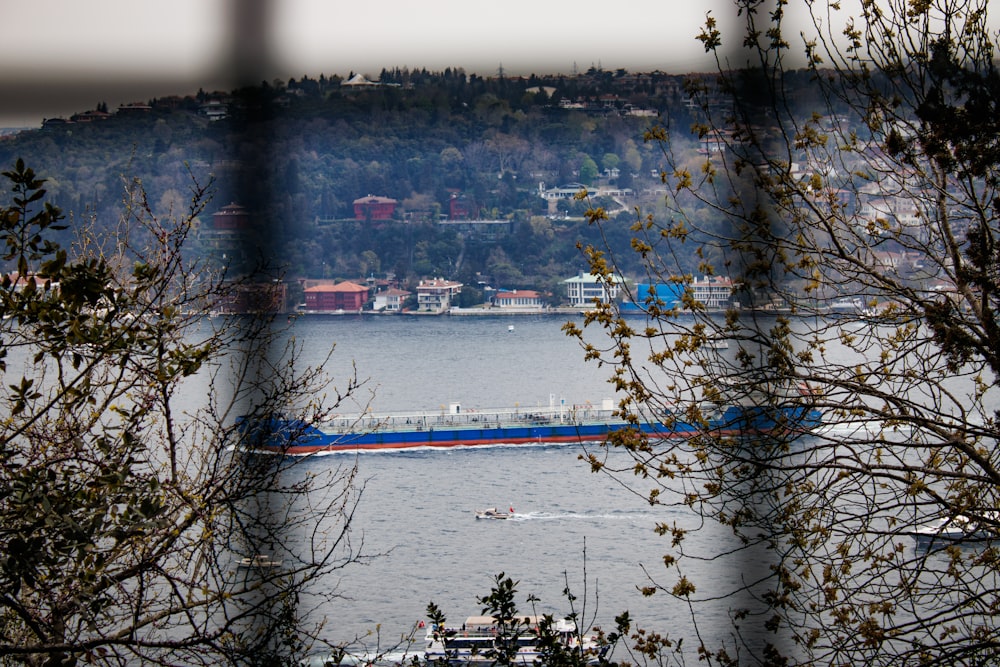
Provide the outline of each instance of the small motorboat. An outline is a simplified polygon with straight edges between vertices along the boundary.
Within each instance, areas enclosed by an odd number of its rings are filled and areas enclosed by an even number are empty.
[[[506,519],[513,515],[513,508],[510,508],[509,512],[505,512],[494,507],[475,511],[475,515],[477,519]]]
[[[997,533],[990,527],[963,515],[941,518],[935,523],[917,528],[914,534],[917,544],[917,548],[923,550],[943,548],[952,544],[967,546],[977,545],[998,538]],[[995,519],[995,512],[987,512],[987,519]]]
[[[238,567],[245,569],[263,569],[278,568],[282,566],[282,561],[273,559],[271,556],[264,554],[260,554],[250,557],[243,557],[238,563]]]
[[[730,346],[729,340],[727,338],[719,336],[709,336],[704,343],[705,348],[717,350],[727,350]]]

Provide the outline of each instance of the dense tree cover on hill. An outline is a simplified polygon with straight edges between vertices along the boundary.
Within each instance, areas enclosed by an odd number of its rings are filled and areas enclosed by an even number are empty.
[[[289,276],[347,278],[391,272],[404,279],[437,274],[472,284],[483,275],[498,287],[550,287],[583,267],[576,244],[596,242],[598,232],[583,221],[585,202],[561,201],[554,217],[537,189],[579,181],[592,187],[605,169],[618,169],[619,177],[609,184],[635,190],[636,199],[596,202],[621,213],[620,236],[611,231],[611,245],[627,249],[633,206],[659,199],[661,153],[641,140],[644,131],[656,121],[676,129],[677,142],[694,150],[696,143],[680,77],[592,70],[583,76],[545,78],[485,78],[455,70],[440,72],[397,70],[381,72],[380,86],[350,91],[339,77],[268,82],[238,91],[150,101],[150,111],[120,111],[105,121],[62,124],[22,133],[0,145],[0,164],[24,157],[49,178],[49,196],[74,219],[112,225],[120,209],[122,176],[140,178],[157,215],[182,208],[190,197],[188,187],[192,174],[203,183],[214,177],[215,198],[198,221],[206,226],[213,211],[233,200],[249,208],[259,228],[258,241],[271,258],[280,258]],[[513,220],[509,236],[488,240],[465,239],[435,223],[457,193],[471,204],[470,218]],[[401,203],[395,220],[379,225],[355,222],[352,201],[371,194],[394,198]],[[214,123],[199,111],[204,102],[224,100],[229,116]],[[626,105],[659,112],[660,119],[625,114]],[[566,109],[561,100],[588,106]]]

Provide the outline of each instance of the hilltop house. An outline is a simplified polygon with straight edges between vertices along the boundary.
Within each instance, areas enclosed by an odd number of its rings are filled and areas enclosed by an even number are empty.
[[[589,189],[581,183],[572,183],[556,187],[545,189],[545,183],[540,182],[538,186],[538,193],[541,198],[548,200],[556,200],[561,199],[570,200],[574,199],[580,192]]]
[[[353,204],[353,208],[356,220],[390,220],[394,215],[399,201],[387,197],[371,195],[354,200]]]
[[[702,154],[711,156],[725,153],[728,144],[733,141],[733,132],[726,130],[714,130],[704,134],[700,139],[698,152]]]

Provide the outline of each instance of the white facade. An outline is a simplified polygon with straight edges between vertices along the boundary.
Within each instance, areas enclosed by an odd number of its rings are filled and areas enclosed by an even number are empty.
[[[546,189],[544,183],[539,183],[539,194],[542,198],[547,200],[568,199],[574,199],[579,193],[589,189],[581,183],[573,183],[553,188]]]
[[[624,284],[624,278],[619,276],[609,285],[602,282],[595,276],[590,274],[585,274],[581,272],[575,277],[562,281],[566,288],[568,301],[573,307],[587,308],[593,305],[595,299],[604,302],[608,302],[616,298],[620,290],[619,285]]]
[[[374,311],[396,312],[400,312],[404,301],[411,293],[405,290],[389,289],[376,294],[374,300]]]
[[[421,280],[416,289],[418,301],[418,311],[425,312],[444,312],[450,308],[455,298],[461,291],[462,283],[436,278],[427,280]]]
[[[889,197],[870,198],[863,201],[859,208],[859,218],[868,224],[878,234],[888,234],[894,229],[911,230],[918,229],[925,225],[928,217],[918,204],[908,197]],[[883,230],[883,224],[889,225],[890,229]]]
[[[497,293],[493,300],[495,306],[512,310],[520,309],[525,310],[539,310],[544,308],[542,297],[539,293],[533,290],[513,290],[511,291],[501,291]]]
[[[706,276],[699,280],[695,279],[690,285],[694,299],[711,309],[727,307],[732,296],[733,285],[730,278],[718,276]]]

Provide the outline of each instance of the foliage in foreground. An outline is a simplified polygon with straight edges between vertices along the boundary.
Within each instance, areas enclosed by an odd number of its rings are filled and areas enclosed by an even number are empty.
[[[768,411],[789,403],[818,405],[825,412],[825,428],[807,435],[728,437],[713,433],[675,444],[622,436],[609,443],[631,452],[634,466],[612,471],[598,452],[589,461],[646,495],[652,505],[690,509],[656,529],[671,540],[662,571],[651,571],[646,593],[670,596],[690,609],[698,631],[699,657],[713,664],[986,664],[1000,650],[1000,550],[1000,428],[1000,211],[998,129],[1000,85],[986,1],[862,2],[857,16],[844,18],[837,3],[813,3],[801,46],[822,104],[806,122],[787,112],[797,89],[788,88],[783,64],[791,55],[785,12],[788,3],[734,2],[745,21],[742,48],[726,50],[725,37],[711,15],[699,39],[718,56],[719,74],[714,86],[692,86],[691,97],[703,107],[702,133],[720,147],[695,171],[676,158],[667,127],[648,134],[665,152],[669,216],[635,220],[633,249],[645,260],[650,284],[685,285],[676,257],[697,255],[701,273],[731,275],[739,304],[721,317],[709,316],[690,290],[678,305],[651,294],[634,294],[649,314],[647,320],[626,319],[611,306],[596,309],[586,321],[607,331],[611,349],[583,342],[588,357],[614,366],[624,414],[638,404],[679,411],[697,420],[714,401],[740,401]],[[736,230],[691,248],[698,223],[684,202],[708,204]],[[965,538],[914,548],[918,528],[960,516],[969,521]],[[741,577],[731,586],[686,577],[685,564],[706,559]],[[601,248],[589,248],[592,271],[610,281],[615,266]],[[729,615],[725,630],[697,621],[706,610]],[[708,345],[710,337],[726,337],[731,349],[721,352]],[[854,309],[834,314],[826,307],[837,299]],[[597,225],[611,225],[601,209],[589,213]],[[733,70],[728,56],[751,65]]]
[[[531,606],[530,614],[520,612],[515,599],[518,583],[500,572],[496,577],[490,594],[478,599],[482,607],[482,615],[492,618],[496,632],[496,640],[494,646],[477,655],[477,659],[498,667],[506,667],[523,664],[523,657],[519,657],[518,651],[521,640],[528,639],[538,648],[541,655],[540,664],[546,667],[583,667],[587,665],[611,665],[609,659],[616,647],[629,630],[630,622],[627,612],[616,618],[616,631],[607,634],[598,629],[595,634],[597,641],[596,649],[584,649],[584,636],[589,630],[583,626],[583,611],[578,612],[574,604],[575,598],[567,586],[565,592],[571,610],[567,618],[576,628],[574,646],[569,646],[561,640],[554,617],[550,614],[538,614],[535,604],[540,601],[534,596],[528,596],[527,600]],[[428,604],[427,613],[435,638],[443,643],[446,656],[442,663],[455,659],[459,655],[451,648],[450,641],[455,629],[449,630],[444,612],[432,602]]]
[[[265,319],[207,320],[208,311],[228,294],[221,277],[185,260],[181,251],[194,219],[207,201],[207,189],[194,183],[190,210],[175,219],[153,217],[138,183],[126,182],[126,207],[114,235],[92,235],[78,224],[79,240],[68,249],[52,239],[64,227],[60,210],[45,202],[44,181],[20,160],[2,176],[11,187],[9,200],[0,211],[3,270],[0,298],[0,373],[4,378],[0,427],[0,664],[56,665],[93,664],[280,664],[302,653],[315,636],[316,624],[299,611],[306,600],[312,607],[331,596],[314,584],[320,576],[358,558],[343,542],[357,497],[350,468],[309,472],[279,457],[255,457],[242,452],[241,433],[233,427],[237,413],[260,419],[284,410],[312,421],[324,410],[313,398],[325,383],[319,369],[297,368],[295,347],[286,345]],[[283,563],[281,568],[241,567],[241,559],[261,553]]]

